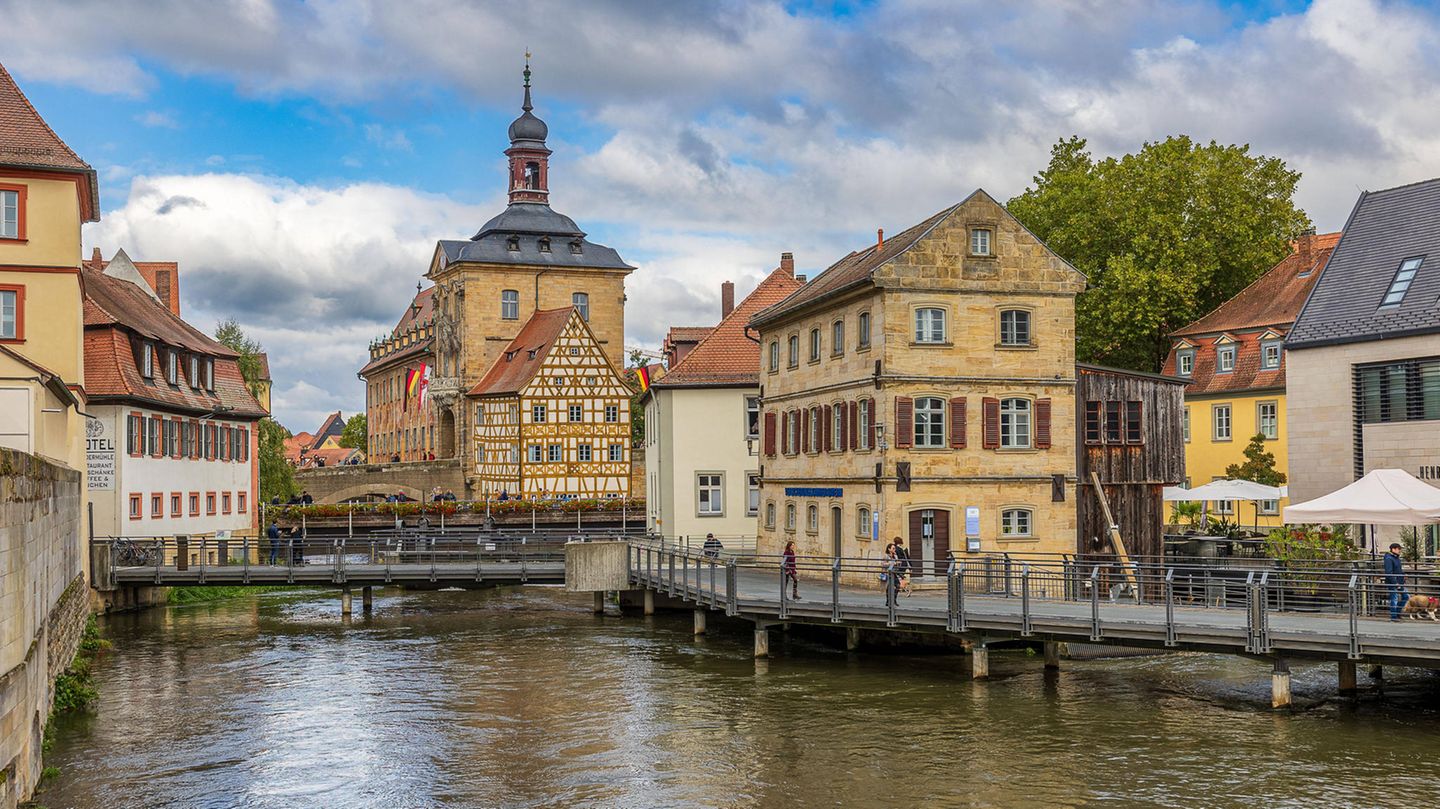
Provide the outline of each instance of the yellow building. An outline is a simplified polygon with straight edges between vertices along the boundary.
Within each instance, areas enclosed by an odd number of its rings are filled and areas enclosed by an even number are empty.
[[[1254,436],[1263,434],[1265,451],[1275,454],[1276,470],[1288,474],[1286,429],[1284,340],[1340,237],[1340,233],[1304,235],[1296,241],[1293,252],[1234,297],[1204,317],[1170,335],[1174,340],[1163,372],[1191,380],[1185,394],[1184,426],[1187,488],[1225,478],[1227,466],[1245,463],[1244,451]],[[1289,500],[1212,504],[1209,512],[1246,525],[1275,526],[1281,524],[1281,509]],[[1349,396],[1348,390],[1339,390],[1336,396]]]
[[[81,224],[99,219],[96,172],[63,142],[42,119],[5,69],[0,65],[0,444],[48,458],[77,470],[86,470],[86,421],[84,416]]]

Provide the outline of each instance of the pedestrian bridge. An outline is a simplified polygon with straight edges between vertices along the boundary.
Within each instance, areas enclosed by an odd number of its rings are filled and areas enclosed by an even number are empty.
[[[1109,557],[973,554],[948,567],[918,562],[908,595],[895,591],[893,578],[881,584],[879,559],[799,558],[789,583],[782,558],[728,548],[709,555],[701,547],[621,534],[496,534],[471,530],[468,534],[401,532],[355,539],[255,541],[95,540],[92,559],[96,587],[294,584],[341,587],[343,612],[349,614],[349,588],[396,584],[433,588],[565,583],[568,557],[576,542],[606,544],[618,566],[608,571],[604,591],[625,591],[649,613],[659,607],[693,609],[697,634],[715,614],[754,623],[756,656],[768,654],[768,630],[775,625],[799,623],[844,628],[854,644],[861,630],[942,634],[960,637],[970,649],[974,676],[988,676],[988,649],[995,643],[1018,640],[1044,644],[1047,664],[1058,665],[1058,643],[1102,644],[1236,654],[1274,661],[1275,704],[1289,704],[1289,660],[1336,661],[1342,690],[1354,689],[1356,664],[1440,668],[1440,623],[1428,620],[1389,621],[1388,592],[1377,563],[1370,560],[1294,566],[1267,559],[1120,559]],[[1432,573],[1410,571],[1410,593],[1440,594]]]

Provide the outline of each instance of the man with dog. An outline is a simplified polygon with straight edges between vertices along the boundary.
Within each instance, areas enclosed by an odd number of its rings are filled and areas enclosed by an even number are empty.
[[[1385,582],[1389,590],[1390,598],[1390,621],[1400,621],[1402,605],[1407,604],[1409,600],[1409,595],[1405,588],[1405,578],[1400,552],[1402,546],[1398,543],[1392,543],[1383,558]]]

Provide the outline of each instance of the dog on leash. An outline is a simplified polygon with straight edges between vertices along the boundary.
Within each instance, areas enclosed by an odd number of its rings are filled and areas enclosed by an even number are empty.
[[[1422,595],[1411,595],[1402,610],[1403,614],[1410,616],[1413,620],[1420,620],[1422,615],[1429,617],[1433,621],[1440,621],[1440,598]]]

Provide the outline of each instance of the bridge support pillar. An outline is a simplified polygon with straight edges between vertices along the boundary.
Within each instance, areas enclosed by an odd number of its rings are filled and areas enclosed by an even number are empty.
[[[364,586],[362,589],[362,611],[367,614],[371,613],[373,609],[373,586]]]
[[[1043,643],[1044,665],[1045,669],[1058,670],[1060,667],[1060,662],[1059,643],[1054,641],[1047,641]]]
[[[605,609],[605,599],[606,593],[602,591],[595,591],[593,595],[593,612],[598,615],[604,613]]]
[[[1272,673],[1272,709],[1289,709],[1292,703],[1291,688],[1291,675],[1287,661],[1283,658],[1275,658]]]
[[[754,658],[766,658],[769,654],[769,630],[767,624],[757,622],[754,634]]]
[[[846,650],[851,652],[859,650],[860,645],[860,630],[857,628],[846,628]]]
[[[1357,667],[1355,661],[1340,661],[1338,665],[1338,689],[1341,694],[1352,695],[1357,692]]]
[[[350,586],[346,585],[341,588],[341,617],[350,617],[352,614],[352,592]]]
[[[643,614],[647,616],[655,615],[655,602],[654,591],[648,589],[644,591],[643,600]]]
[[[1371,666],[1368,672],[1368,676],[1378,682],[1383,680],[1383,667],[1377,664]]]
[[[693,634],[697,636],[706,634],[707,628],[707,611],[702,609],[693,610]]]
[[[989,670],[988,645],[982,641],[973,644],[971,654],[971,673],[972,679],[980,680],[989,678]]]

